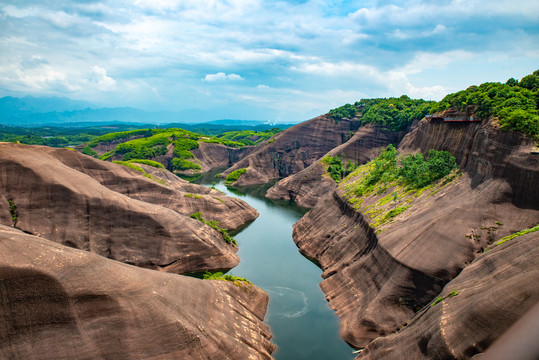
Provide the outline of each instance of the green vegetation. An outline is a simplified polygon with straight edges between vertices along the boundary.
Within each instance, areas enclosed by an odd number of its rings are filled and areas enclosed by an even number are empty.
[[[362,125],[370,123],[378,125],[393,131],[399,131],[404,129],[410,125],[413,120],[422,118],[429,113],[431,106],[436,103],[432,101],[426,101],[421,99],[417,100],[411,99],[408,96],[404,95],[398,98],[387,98],[363,99],[357,102],[353,105],[347,104],[338,108],[330,110],[328,114],[334,119],[349,118],[360,116],[360,122]]]
[[[144,159],[133,159],[129,160],[129,163],[135,163],[142,164],[150,166],[157,168],[164,168],[163,164],[160,163],[156,161]]]
[[[450,108],[454,108],[461,111],[470,110],[479,117],[485,119],[491,117],[499,117],[500,129],[519,131],[526,134],[537,137],[539,133],[539,69],[533,73],[522,78],[520,82],[512,78],[508,80],[505,84],[489,82],[476,86],[470,86],[465,90],[450,94],[432,107],[431,112],[437,112],[446,110]]]
[[[247,169],[245,168],[241,168],[232,172],[226,177],[225,182],[226,185],[231,185],[238,180],[240,176],[247,172]]]
[[[228,281],[233,283],[237,286],[242,287],[243,283],[252,284],[251,282],[244,278],[238,277],[232,275],[224,274],[221,272],[217,272],[211,273],[213,272],[206,271],[203,275],[203,279],[206,280],[213,280]]]
[[[275,128],[264,131],[259,131],[247,130],[226,132],[216,136],[223,141],[229,141],[233,143],[229,145],[225,144],[225,145],[230,146],[238,146],[233,144],[240,144],[240,146],[251,145],[255,145],[263,141],[267,140],[283,130],[278,128]]]
[[[13,200],[9,199],[8,198],[9,208],[9,209],[11,216],[13,226],[15,226],[19,218],[17,207]]]
[[[125,166],[142,173],[144,176],[163,185],[166,185],[165,181],[154,177],[150,174],[149,174],[141,168],[141,167],[126,161],[113,161],[113,163],[114,163]]]
[[[92,148],[87,145],[88,146],[85,146],[81,152],[82,153],[86,155],[88,155],[97,158],[98,156],[97,152],[95,152]]]
[[[441,296],[438,297],[434,299],[430,306],[432,307],[446,299],[452,297],[456,296],[460,293],[459,292],[457,289],[453,288],[451,292],[445,298]]]
[[[188,193],[184,195],[185,197],[199,199],[203,198],[203,196],[196,194]]]
[[[339,182],[345,177],[353,171],[358,166],[349,160],[345,168],[343,165],[343,161],[342,157],[337,156],[333,157],[332,155],[327,155],[321,160],[324,164],[328,165],[327,170],[330,176],[335,182]]]
[[[429,150],[428,154],[425,159],[421,153],[417,154],[411,154],[400,158],[400,167],[397,160],[397,151],[393,145],[389,145],[379,156],[367,164],[369,170],[355,189],[357,195],[361,196],[370,194],[379,182],[390,183],[396,181],[402,185],[407,185],[409,189],[420,189],[447,175],[453,170],[457,168],[456,160],[450,153],[443,151]]]
[[[150,129],[140,129],[138,130],[124,131],[105,134],[94,139],[87,145],[92,148],[96,147],[100,142],[111,142],[116,140],[127,139],[138,137],[151,136],[152,132]]]
[[[515,238],[532,232],[539,231],[539,224],[534,227],[525,229],[508,236],[502,238],[496,242],[495,246],[501,245],[502,244],[510,240]]]
[[[183,159],[178,158],[173,158],[172,163],[172,165],[173,169],[178,170],[190,170],[188,169],[196,170],[200,170],[201,166],[190,161]]]
[[[411,124],[413,120],[423,118],[426,114],[445,111],[450,108],[471,113],[475,116],[484,119],[491,117],[498,117],[501,130],[509,130],[518,131],[534,137],[539,138],[539,69],[532,74],[525,76],[519,81],[511,78],[505,84],[490,82],[484,83],[478,86],[471,86],[464,90],[446,96],[439,102],[419,100],[414,100],[405,95],[398,98],[387,98],[363,99],[353,104],[348,104],[331,110],[327,113],[334,119],[351,118],[358,117],[361,124],[373,123],[393,131],[403,130]]]
[[[229,235],[228,231],[227,230],[220,227],[220,223],[219,221],[211,220],[205,220],[201,212],[197,212],[190,215],[191,218],[198,220],[218,231],[222,234],[223,238],[226,242],[230,244],[237,245],[237,243],[235,239]]]
[[[440,296],[440,297],[435,298],[435,299],[431,304],[430,306],[432,307],[441,302],[445,299],[444,298]]]
[[[357,168],[341,181],[340,186],[344,191],[344,196],[354,209],[359,210],[370,218],[369,225],[378,232],[383,231],[380,227],[392,221],[396,217],[412,207],[415,200],[423,195],[430,196],[435,194],[460,176],[456,169],[455,157],[444,151],[437,151],[431,150],[425,158],[422,154],[399,156],[393,144],[382,150],[381,154],[370,162]]]

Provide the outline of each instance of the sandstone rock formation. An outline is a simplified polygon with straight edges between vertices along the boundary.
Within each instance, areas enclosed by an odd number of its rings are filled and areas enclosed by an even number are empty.
[[[223,226],[233,230],[258,216],[255,210],[240,200],[229,198],[217,191],[189,184],[170,178],[163,185],[127,167],[97,160],[73,151],[34,146],[0,143],[0,223],[9,226],[13,225],[20,230],[80,249],[87,250],[120,261],[144,267],[179,273],[232,268],[239,262],[234,245],[225,243],[221,233],[198,221],[190,218],[189,214],[201,211],[206,220],[221,220]],[[16,207],[16,220],[10,213],[10,206]]]
[[[423,306],[436,297],[445,284],[452,280],[495,240],[525,228],[535,226],[539,217],[539,193],[536,185],[539,181],[539,158],[530,152],[533,142],[516,133],[498,131],[488,120],[482,123],[432,123],[423,119],[415,129],[403,139],[399,148],[403,152],[427,151],[432,148],[449,151],[455,155],[463,174],[447,184],[441,184],[435,189],[415,195],[404,212],[376,229],[372,224],[375,214],[368,212],[374,206],[383,202],[382,195],[372,195],[355,204],[348,202],[346,184],[340,184],[338,189],[324,198],[294,226],[294,239],[303,254],[318,261],[324,272],[321,286],[329,302],[341,319],[341,336],[356,348],[364,347],[376,337],[388,335],[399,329]],[[467,339],[464,331],[459,339]]]
[[[294,200],[300,207],[312,208],[320,198],[334,190],[337,185],[329,176],[323,176],[327,173],[326,166],[318,160],[306,168],[281,180],[267,191],[266,197],[273,199]],[[371,124],[367,124],[358,129],[349,141],[333,149],[326,155],[339,156],[353,163],[363,164],[373,159],[380,152],[381,148],[385,147],[391,143],[396,143],[401,139],[403,135],[398,133],[387,131],[377,126]]]
[[[515,322],[539,301],[539,233],[535,232],[511,240],[482,255],[444,287],[440,295],[443,300],[436,304],[432,303],[417,313],[398,333],[379,338],[370,343],[356,359],[466,359],[483,352]],[[508,358],[522,358],[513,353]]]
[[[229,175],[232,171],[242,168],[247,168],[247,172],[236,181],[233,185],[240,186],[269,183],[272,179],[283,178],[302,170],[320,158],[332,149],[346,142],[359,127],[358,119],[349,120],[347,119],[335,120],[325,114],[294,126],[278,134],[271,140],[257,147],[255,151],[238,162],[224,172],[223,176]]]
[[[270,359],[275,347],[270,341],[271,335],[268,327],[262,322],[268,301],[267,295],[253,285],[242,283],[238,286],[226,281],[203,280],[130,266],[87,252],[67,247],[0,224],[0,358],[7,359],[150,359]]]

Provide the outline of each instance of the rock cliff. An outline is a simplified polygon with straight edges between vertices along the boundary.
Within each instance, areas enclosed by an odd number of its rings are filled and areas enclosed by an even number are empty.
[[[0,224],[0,298],[2,302],[0,309],[0,358],[7,359],[190,359],[270,359],[275,347],[270,341],[271,335],[268,327],[262,322],[268,301],[267,295],[255,286],[243,282],[236,285],[228,281],[204,280],[129,266],[88,252],[70,248]]]
[[[334,120],[326,114],[294,126],[278,134],[271,140],[259,146],[250,154],[236,163],[224,172],[223,177],[238,169],[247,168],[247,172],[233,184],[239,186],[268,183],[272,180],[289,176],[304,169],[320,158],[332,149],[346,142],[360,126],[357,119],[350,120],[346,119]]]
[[[466,359],[483,352],[515,322],[539,301],[539,234],[535,232],[511,240],[482,255],[444,287],[438,299],[420,311],[397,333],[376,339],[366,347],[356,359]],[[535,353],[530,359],[536,358],[539,354]],[[520,358],[513,352],[514,358]]]
[[[144,176],[139,172],[123,166],[97,160],[73,151],[35,146],[0,143],[0,223],[76,248],[90,251],[109,258],[143,267],[179,273],[233,268],[238,262],[237,248],[225,242],[220,232],[190,217],[191,213],[201,211],[205,219],[221,221],[223,227],[234,229],[257,217],[259,213],[241,200],[229,198],[217,191],[176,180],[167,173],[160,183]]]
[[[403,139],[399,147],[400,152],[426,152],[431,149],[450,151],[456,157],[462,173],[429,189],[414,193],[403,193],[402,189],[391,188],[354,201],[349,197],[350,187],[356,179],[347,179],[333,192],[324,197],[294,227],[294,239],[303,254],[318,261],[324,271],[321,286],[329,302],[341,319],[341,336],[356,348],[363,348],[376,337],[389,335],[406,323],[416,312],[435,298],[445,285],[453,279],[497,239],[525,228],[535,226],[539,217],[539,196],[536,184],[539,180],[539,157],[529,152],[534,143],[517,133],[499,131],[489,120],[479,123],[444,123],[430,122],[424,119]],[[387,211],[393,203],[399,201],[406,205],[395,211]],[[463,328],[459,339],[467,339],[467,333],[475,330]],[[473,344],[466,341],[458,346],[464,347]],[[486,300],[487,292],[476,295]],[[523,308],[525,301],[523,297],[520,301]],[[509,321],[502,326],[509,326]]]
[[[319,161],[317,161],[306,168],[281,180],[267,191],[266,197],[274,199],[293,200],[301,207],[312,208],[320,198],[334,190],[337,186],[336,182],[327,175],[327,165]],[[333,149],[324,155],[339,156],[347,161],[361,165],[371,160],[379,153],[381,148],[385,147],[391,143],[396,143],[402,138],[403,134],[384,130],[380,127],[371,124],[367,124],[359,128],[352,137],[352,138],[345,143]]]

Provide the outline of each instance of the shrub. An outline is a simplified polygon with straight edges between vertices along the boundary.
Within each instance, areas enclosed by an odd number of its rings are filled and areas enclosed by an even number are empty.
[[[242,175],[247,172],[247,169],[245,168],[241,168],[232,172],[226,177],[225,182],[226,185],[230,185],[237,181],[241,175]]]
[[[220,227],[220,223],[219,221],[211,220],[205,220],[201,212],[197,212],[190,215],[191,218],[198,220],[218,231],[222,234],[223,238],[226,242],[230,244],[237,245],[237,243],[235,239],[231,236],[229,234],[227,230]]]
[[[129,163],[137,163],[146,165],[151,166],[157,168],[164,168],[163,164],[160,163],[156,161],[145,159],[133,159],[129,160]]]
[[[246,283],[251,284],[251,282],[244,278],[238,277],[232,275],[224,274],[221,272],[215,272],[213,273],[209,271],[206,271],[203,275],[203,279],[206,280],[215,280],[228,281],[232,282],[237,286],[241,287],[242,283]]]
[[[85,146],[81,152],[82,153],[89,156],[96,157],[97,159],[98,155],[97,152],[96,152],[89,146]]]
[[[172,165],[175,170],[187,170],[191,169],[196,170],[200,170],[201,166],[190,161],[183,159],[177,158],[173,158],[172,161]]]

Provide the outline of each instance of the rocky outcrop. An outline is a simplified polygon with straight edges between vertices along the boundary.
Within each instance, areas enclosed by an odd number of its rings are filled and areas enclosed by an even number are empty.
[[[230,229],[236,228],[257,217],[257,212],[242,201],[229,198],[217,191],[193,185],[177,180],[166,180],[161,184],[127,167],[97,160],[73,151],[35,146],[0,143],[0,216],[1,224],[15,227],[29,233],[76,248],[90,251],[109,258],[143,267],[178,273],[232,268],[239,262],[235,246],[225,243],[221,233],[200,222],[189,217],[191,213],[201,211],[206,220],[217,220]],[[15,217],[9,212],[17,211]]]
[[[299,206],[307,208],[312,208],[320,198],[334,190],[337,186],[336,182],[327,175],[327,165],[319,161],[317,161],[306,168],[296,173],[281,180],[267,191],[266,197],[273,199],[294,200]],[[361,165],[366,163],[371,160],[380,153],[381,149],[392,143],[398,143],[404,134],[387,131],[377,126],[368,124],[359,128],[350,140],[330,151],[324,155],[339,156],[343,158],[343,164],[350,162]]]
[[[376,337],[388,335],[400,328],[423,306],[435,297],[446,283],[453,279],[496,239],[536,224],[539,217],[539,201],[536,184],[539,180],[539,158],[528,151],[533,143],[519,134],[498,131],[490,122],[457,124],[431,123],[423,119],[415,129],[404,138],[399,148],[402,152],[419,151],[426,152],[432,148],[453,152],[464,174],[437,188],[414,195],[404,212],[376,229],[372,224],[375,214],[371,211],[377,205],[389,200],[375,194],[353,204],[348,201],[346,183],[323,199],[294,226],[294,239],[303,254],[318,261],[324,272],[321,286],[329,302],[341,319],[341,335],[349,343],[358,348],[364,347]]]
[[[230,166],[251,153],[256,149],[254,146],[246,146],[242,148],[235,148],[229,147],[216,143],[207,143],[200,141],[198,148],[191,151],[195,157],[196,161],[202,168],[199,172],[207,172],[213,169],[221,167],[226,167]]]
[[[515,322],[539,301],[539,233],[535,232],[511,240],[482,255],[455,278],[447,284],[440,294],[439,303],[428,305],[414,316],[403,329],[394,334],[379,338],[370,343],[356,359],[466,359],[483,352]],[[522,358],[513,353],[506,358]],[[537,358],[536,354],[528,359]]]
[[[262,322],[268,301],[267,295],[255,286],[243,282],[236,285],[228,281],[204,280],[133,267],[87,252],[71,248],[0,225],[0,358],[7,359],[198,359],[270,359],[275,346],[270,342],[271,335],[268,327]]]
[[[332,149],[346,142],[359,127],[359,121],[355,119],[351,120],[345,119],[335,120],[327,115],[323,115],[296,125],[280,133],[268,142],[258,146],[254,152],[239,161],[223,173],[224,177],[236,169],[247,168],[247,172],[233,184],[239,186],[268,183],[272,180],[289,176],[304,169],[320,158]]]

